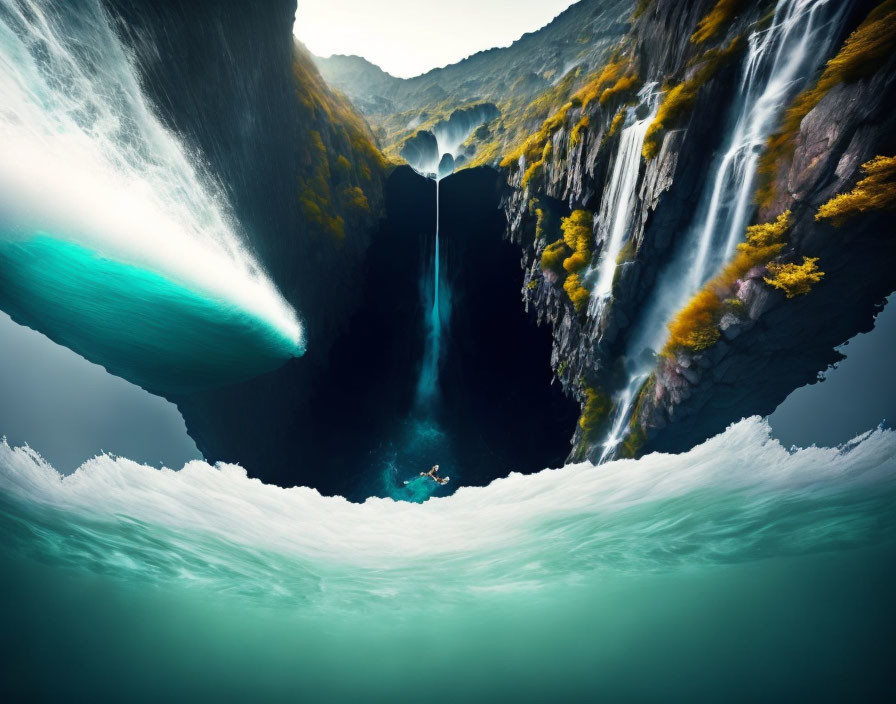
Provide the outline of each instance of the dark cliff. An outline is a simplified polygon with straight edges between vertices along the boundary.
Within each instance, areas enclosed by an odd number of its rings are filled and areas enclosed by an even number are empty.
[[[277,285],[302,318],[310,348],[323,351],[343,328],[358,300],[353,283],[374,227],[382,215],[385,165],[367,126],[345,99],[325,86],[305,49],[292,37],[296,0],[250,3],[225,0],[165,0],[149,3],[132,0],[106,0],[118,31],[134,52],[146,92],[161,117],[191,147],[226,191],[246,238]]]

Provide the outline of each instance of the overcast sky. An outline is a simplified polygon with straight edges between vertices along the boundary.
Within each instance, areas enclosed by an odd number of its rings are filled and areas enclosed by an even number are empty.
[[[498,46],[507,46],[526,32],[533,31],[548,23],[563,10],[573,4],[573,0],[299,0],[295,33],[315,55],[324,56],[335,54],[356,54],[364,57],[395,76],[410,77],[460,60],[478,51]]]

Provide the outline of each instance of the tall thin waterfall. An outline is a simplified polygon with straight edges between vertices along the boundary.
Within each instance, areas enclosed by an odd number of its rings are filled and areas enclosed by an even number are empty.
[[[598,263],[586,275],[586,281],[593,282],[588,312],[593,317],[599,316],[606,300],[610,298],[619,255],[630,234],[632,216],[635,212],[637,183],[641,162],[641,153],[646,132],[656,112],[658,97],[654,84],[648,84],[639,93],[640,104],[649,106],[649,114],[642,119],[634,121],[621,132],[619,147],[610,180],[606,187],[597,221],[597,240],[605,242]],[[628,119],[634,119],[635,110],[630,109]]]
[[[428,290],[424,291],[424,300],[432,301],[425,319],[426,333],[423,361],[417,389],[418,402],[430,402],[436,394],[441,347],[441,338],[443,329],[442,292],[440,253],[440,218],[439,177],[435,178],[436,208],[434,249],[432,260],[431,288],[425,283]]]
[[[634,403],[655,362],[653,355],[666,341],[668,321],[733,253],[754,210],[752,200],[758,159],[762,148],[775,128],[783,108],[827,55],[830,43],[849,3],[838,4],[832,0],[779,0],[771,25],[751,35],[734,110],[730,120],[731,127],[726,149],[711,173],[696,219],[675,258],[661,273],[650,305],[641,316],[629,340],[627,351],[628,382],[615,398],[615,408],[610,430],[604,443],[601,461],[612,457],[626,434]],[[835,6],[834,12],[824,12],[829,6]]]
[[[419,173],[435,181],[436,208],[434,247],[429,274],[423,282],[423,298],[429,310],[425,318],[425,341],[424,354],[417,386],[417,403],[426,405],[433,401],[437,390],[442,338],[450,307],[450,298],[441,262],[440,219],[440,181],[453,172],[455,159],[463,142],[478,124],[469,123],[462,129],[455,126],[450,129],[446,127],[434,130],[437,147],[435,160],[409,161],[410,165]]]

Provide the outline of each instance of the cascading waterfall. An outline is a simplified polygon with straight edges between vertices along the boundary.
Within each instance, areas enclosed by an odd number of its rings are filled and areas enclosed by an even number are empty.
[[[628,382],[616,397],[611,427],[603,446],[601,461],[611,458],[626,434],[634,404],[654,365],[654,354],[664,343],[667,333],[666,323],[733,253],[753,212],[754,181],[761,149],[776,126],[782,110],[825,56],[835,29],[844,16],[847,2],[825,19],[825,8],[834,4],[827,0],[780,0],[776,6],[771,26],[751,34],[726,149],[716,165],[698,213],[702,214],[689,232],[675,259],[661,274],[651,304],[637,323],[627,347]]]
[[[423,294],[429,311],[425,319],[426,331],[426,343],[417,392],[418,403],[428,404],[433,401],[437,388],[442,336],[449,312],[450,298],[441,265],[440,214],[439,185],[442,179],[453,172],[455,159],[458,155],[460,146],[478,125],[471,123],[460,127],[447,121],[442,125],[437,125],[433,132],[437,147],[435,160],[426,159],[420,154],[421,161],[408,160],[413,170],[435,181],[435,229],[434,246],[430,269],[431,274],[423,284]]]
[[[699,234],[697,252],[690,271],[689,281],[692,289],[699,288],[718,267],[730,258],[743,234],[752,210],[755,177],[759,156],[768,136],[776,125],[781,108],[793,93],[795,83],[806,76],[810,51],[817,56],[825,54],[831,33],[824,32],[826,25],[822,16],[824,8],[831,0],[791,0],[777,4],[771,28],[750,35],[749,48],[740,89],[740,110],[727,148],[717,168],[702,223],[697,227]]]
[[[183,388],[167,374],[199,365],[200,385],[257,373],[303,352],[302,333],[295,314],[256,262],[229,211],[223,192],[157,118],[140,88],[137,72],[98,0],[73,4],[43,0],[0,0],[0,265],[0,305],[17,320],[35,328],[130,380],[157,388]]]
[[[622,131],[619,146],[610,180],[606,187],[597,222],[597,240],[605,242],[598,263],[585,276],[587,282],[593,281],[588,311],[590,316],[598,317],[606,301],[610,298],[617,265],[617,260],[631,231],[631,221],[636,205],[636,190],[641,163],[641,152],[646,131],[656,112],[659,94],[655,91],[655,83],[641,88],[639,105],[648,107],[650,113],[642,119],[635,119],[636,109],[630,109],[628,119],[636,120]]]

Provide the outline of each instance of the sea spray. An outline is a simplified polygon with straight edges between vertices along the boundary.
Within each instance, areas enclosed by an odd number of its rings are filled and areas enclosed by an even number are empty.
[[[58,240],[61,253],[71,244],[93,253],[96,262],[107,261],[164,278],[172,287],[190,291],[222,309],[221,319],[244,316],[255,320],[246,325],[271,329],[271,336],[283,339],[274,355],[281,361],[303,351],[302,331],[295,314],[257,263],[230,211],[222,190],[160,121],[142,93],[134,66],[100,3],[95,0],[76,4],[0,0],[0,141],[0,245],[5,249],[7,267],[16,267],[16,254],[36,237]],[[44,331],[49,313],[22,296],[15,319]],[[140,360],[106,360],[93,346],[94,341],[82,335],[79,352],[95,361],[115,367],[140,364]],[[121,286],[110,299],[128,304],[127,286]],[[249,374],[272,366],[247,360]],[[166,321],[158,317],[144,322],[151,327],[164,328]],[[144,382],[150,362],[143,361],[143,376],[131,380]],[[171,330],[169,343],[173,346],[181,330]],[[166,387],[165,378],[153,378],[154,387]],[[16,273],[8,268],[2,274],[5,278]],[[59,306],[74,305],[60,298]],[[18,282],[26,290],[29,283],[23,279]]]

